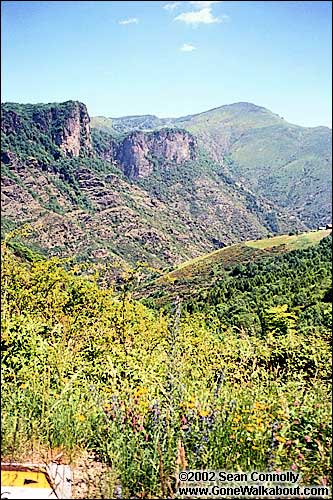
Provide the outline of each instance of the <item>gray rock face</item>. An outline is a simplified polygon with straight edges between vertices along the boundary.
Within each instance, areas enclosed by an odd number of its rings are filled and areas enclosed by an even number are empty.
[[[159,131],[148,133],[137,131],[133,132],[117,145],[113,144],[112,149],[113,157],[124,172],[127,177],[134,179],[148,177],[152,172],[156,161],[161,165],[167,167],[173,164],[180,165],[185,162],[191,160],[195,160],[197,156],[196,147],[197,146],[195,138],[188,132],[180,130],[173,130],[163,129]]]
[[[62,125],[58,133],[55,134],[54,141],[67,156],[74,157],[78,157],[83,148],[87,154],[92,154],[92,149],[90,127],[90,119],[86,107],[83,103],[74,102],[70,109],[68,114],[64,118]]]

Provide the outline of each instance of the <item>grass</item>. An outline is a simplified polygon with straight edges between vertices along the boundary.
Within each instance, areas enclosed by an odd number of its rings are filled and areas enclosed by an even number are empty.
[[[255,241],[249,241],[244,245],[254,248],[265,249],[269,249],[277,246],[284,245],[288,251],[307,248],[308,247],[319,243],[323,238],[327,236],[331,233],[331,229],[326,230],[321,230],[303,233],[298,235],[285,235],[273,237]]]
[[[187,261],[177,266],[175,269],[160,277],[155,282],[155,286],[171,283],[188,281],[192,284],[206,282],[211,284],[220,275],[231,266],[252,262],[270,257],[277,254],[299,249],[303,249],[317,244],[326,236],[330,234],[331,230],[319,230],[321,231],[308,232],[297,235],[284,235],[232,245],[209,253]],[[215,275],[211,275],[215,270]]]

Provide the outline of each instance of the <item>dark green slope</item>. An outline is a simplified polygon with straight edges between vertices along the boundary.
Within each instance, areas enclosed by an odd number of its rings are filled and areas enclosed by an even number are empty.
[[[158,305],[171,303],[178,295],[186,302],[189,298],[197,296],[231,277],[238,276],[248,265],[254,275],[256,266],[262,265],[264,269],[269,270],[270,262],[274,262],[286,255],[317,247],[323,240],[331,242],[332,229],[327,229],[291,235],[282,235],[269,238],[249,241],[232,245],[184,262],[165,274],[143,286],[138,296],[153,298]]]

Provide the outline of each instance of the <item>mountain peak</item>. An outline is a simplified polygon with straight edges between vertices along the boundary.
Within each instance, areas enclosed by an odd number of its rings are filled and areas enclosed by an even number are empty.
[[[237,109],[244,111],[263,111],[271,113],[271,111],[266,108],[249,102],[243,101],[239,102],[238,102],[227,105],[221,106],[221,108],[225,108],[225,107]]]

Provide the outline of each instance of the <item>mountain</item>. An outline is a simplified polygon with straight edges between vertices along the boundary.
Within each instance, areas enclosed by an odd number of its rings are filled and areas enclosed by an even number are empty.
[[[223,135],[223,126],[214,139],[201,124],[196,131],[185,125],[202,119],[192,116],[175,123],[160,122],[155,117],[127,117],[123,123],[101,118],[92,128],[85,104],[74,101],[58,104],[26,105],[7,103],[2,106],[2,219],[4,238],[1,245],[2,324],[1,339],[2,367],[2,463],[52,462],[73,470],[72,498],[175,498],[179,492],[178,470],[298,470],[305,484],[326,485],[330,476],[331,412],[332,251],[331,229],[311,231],[295,212],[258,193],[236,175],[229,151],[237,133]],[[250,130],[251,112],[239,118]],[[323,202],[322,193],[313,193],[319,207]],[[262,112],[262,121],[277,119]],[[66,257],[70,259],[49,258],[41,253]],[[221,157],[213,156],[212,143]]]
[[[160,119],[151,115],[110,119],[101,117],[90,119],[85,105],[75,100],[59,104],[26,104],[4,103],[1,110],[2,158],[2,227],[4,232],[28,222],[33,229],[27,240],[32,246],[50,255],[73,256],[79,259],[99,259],[133,263],[139,260],[161,268],[169,267],[221,247],[249,239],[256,239],[271,234],[305,230],[318,222],[328,223],[325,190],[312,192],[313,201],[309,208],[323,206],[320,215],[311,212],[311,222],[293,207],[276,202],[271,193],[262,194],[250,180],[240,177],[232,154],[242,137],[260,130],[268,132],[283,120],[264,109],[251,105],[233,105],[179,119]],[[329,184],[325,159],[320,157],[320,148],[325,149],[325,140],[318,145],[311,137],[308,141],[308,156],[314,155],[315,146],[323,173],[322,180]],[[300,181],[299,190],[308,190],[310,166]],[[255,162],[251,170],[260,169]],[[262,150],[263,158],[269,154]],[[283,149],[284,137],[279,146]]]
[[[309,227],[314,228],[331,219],[332,153],[332,130],[326,127],[308,128],[290,124],[281,117],[264,108],[250,103],[241,102],[220,107],[201,113],[174,119],[170,118],[162,119],[155,117],[131,117],[104,119],[105,130],[111,127],[116,131],[149,130],[153,127],[158,128],[175,126],[188,130],[197,138],[199,145],[205,148],[213,160],[224,165],[228,175],[245,185],[257,196],[262,196],[273,202],[275,206],[289,209]],[[98,130],[100,126],[99,119],[92,119],[92,126]]]
[[[228,155],[231,161],[229,165],[230,173],[248,186],[256,193],[266,197],[278,206],[290,208],[304,222],[312,228],[331,218],[332,152],[332,134],[330,129],[326,127],[305,128],[290,124],[280,117],[263,108],[246,103],[239,103],[193,116],[181,123],[205,144],[210,143],[209,148],[216,160],[222,161],[223,155]]]

